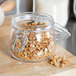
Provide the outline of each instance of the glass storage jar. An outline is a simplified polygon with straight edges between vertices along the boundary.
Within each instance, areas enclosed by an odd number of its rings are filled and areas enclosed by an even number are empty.
[[[73,11],[76,18],[76,0],[74,0],[73,3]]]
[[[12,29],[10,37],[10,42],[9,46],[10,52],[11,55],[18,60],[26,62],[38,62],[46,60],[50,57],[53,56],[53,55],[55,51],[55,46],[56,42],[55,41],[55,36],[57,41],[58,38],[59,40],[62,39],[68,38],[70,35],[71,34],[67,31],[68,30],[59,25],[55,23],[54,22],[53,18],[50,16],[46,14],[41,14],[26,12],[28,13],[23,13],[15,15],[12,18]]]
[[[37,12],[38,13],[46,13],[50,15],[54,18],[55,22],[56,22],[65,27],[67,23],[69,14],[69,0],[33,0],[33,11]]]

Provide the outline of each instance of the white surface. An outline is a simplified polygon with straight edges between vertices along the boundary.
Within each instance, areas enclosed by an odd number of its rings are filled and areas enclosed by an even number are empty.
[[[3,24],[4,20],[4,13],[1,7],[0,8],[0,26]]]

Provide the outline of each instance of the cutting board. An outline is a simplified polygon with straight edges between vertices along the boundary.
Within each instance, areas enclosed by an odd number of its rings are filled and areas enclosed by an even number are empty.
[[[61,47],[62,46],[57,45],[56,48],[57,46],[56,50],[56,54],[60,56],[64,56],[70,60],[70,63],[66,65],[66,66],[62,68],[60,67],[56,67],[50,64],[46,61],[38,63],[27,63],[21,62],[15,59],[10,55],[8,50],[9,50],[8,45],[11,29],[11,16],[6,16],[4,23],[0,28],[0,76],[76,76],[76,57],[66,50]]]

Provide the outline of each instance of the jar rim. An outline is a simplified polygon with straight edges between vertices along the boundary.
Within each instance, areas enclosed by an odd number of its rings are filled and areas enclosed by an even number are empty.
[[[51,29],[52,28],[54,27],[54,18],[51,16],[45,13],[41,13],[31,12],[23,12],[25,13],[16,14],[12,16],[12,20],[11,24],[12,28],[14,28],[16,30],[24,30],[24,28],[22,28],[18,26],[17,27],[15,20],[16,22],[15,18],[19,17],[19,16],[23,18],[25,14],[26,15],[33,15],[40,16],[47,17],[47,18],[50,22],[52,25]],[[32,30],[34,31],[30,30],[29,32],[36,32],[38,30]],[[40,30],[43,31],[48,31],[48,29],[44,30]],[[41,24],[40,26],[42,26]],[[27,31],[27,30],[26,29],[26,31]]]

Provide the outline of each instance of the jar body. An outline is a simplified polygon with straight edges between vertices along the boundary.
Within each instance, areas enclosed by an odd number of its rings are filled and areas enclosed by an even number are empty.
[[[55,22],[59,23],[60,25],[65,26],[68,20],[69,8],[68,10],[69,4],[69,0],[61,0],[63,1],[59,0],[48,0],[50,1],[44,0],[35,0],[35,11],[38,13],[46,13],[50,15],[54,18]]]
[[[38,22],[39,25],[36,27],[35,27],[32,24],[31,28],[32,28],[30,31],[30,26],[29,29],[23,30],[12,28],[11,34],[10,37],[10,43],[9,47],[11,55],[18,60],[26,62],[39,62],[45,60],[46,60],[54,54],[55,50],[55,45],[54,34],[53,30],[54,32],[53,28],[54,29],[53,27],[51,28],[48,28],[49,25],[50,25],[50,27],[54,25],[52,24],[51,24],[47,23],[48,22],[48,19],[43,17],[43,19],[41,16],[33,14],[30,15],[35,18],[31,18],[31,16],[29,19],[32,19],[35,20],[36,24],[38,21],[39,23]],[[26,19],[28,14],[25,15],[27,16],[22,15],[21,17],[21,15],[17,16],[16,20],[14,21],[18,20],[16,21],[19,21],[14,24],[12,22],[12,26],[15,26],[16,23],[18,23],[17,27],[22,24],[22,25],[24,25],[23,23],[27,21],[28,19],[27,19]],[[40,22],[42,23],[44,20],[44,22],[46,21],[47,24],[45,25],[48,25],[46,28],[43,23],[43,26],[42,24],[39,24]],[[34,30],[32,30],[33,28],[33,26],[34,28]],[[39,18],[37,17],[39,16]],[[51,23],[51,20],[50,22]]]
[[[14,49],[15,48],[20,48],[21,44],[21,38],[15,39],[16,35],[15,36],[16,32],[16,31],[13,30],[12,33],[12,35],[10,39],[10,51],[16,59],[24,61],[32,62],[36,62],[45,60],[51,56],[52,56],[55,51],[55,46],[53,36],[53,32],[51,28],[51,31],[46,31],[42,32],[44,31],[36,32],[26,32],[26,34],[28,38],[28,42],[27,43],[20,52],[16,52],[15,49],[14,51],[12,47],[14,46],[13,44],[15,40],[17,45],[15,45]],[[20,32],[19,34],[21,34]]]

